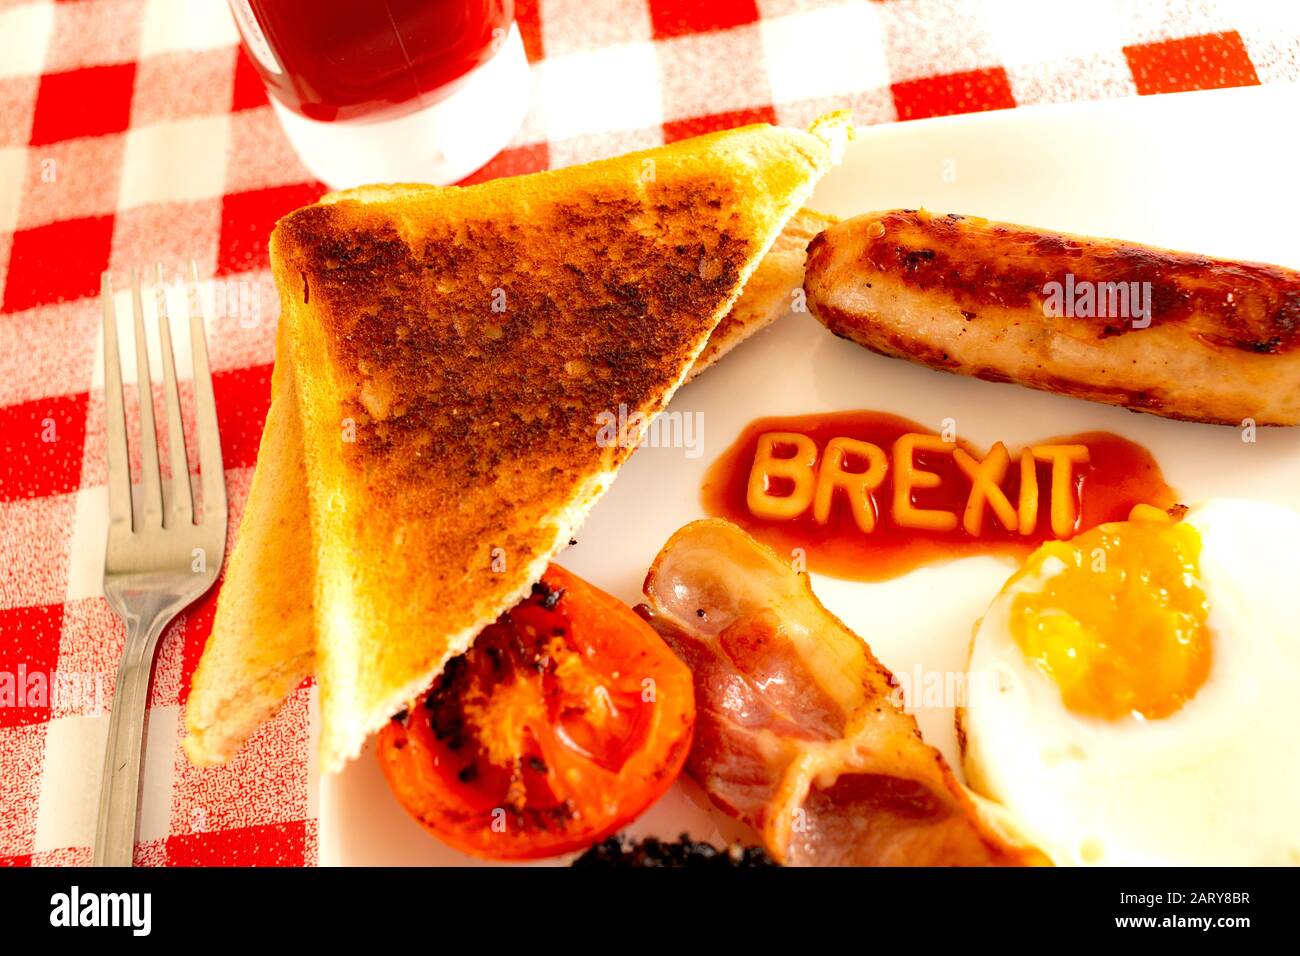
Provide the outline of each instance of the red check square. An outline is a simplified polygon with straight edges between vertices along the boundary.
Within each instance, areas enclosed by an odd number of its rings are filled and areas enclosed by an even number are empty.
[[[758,12],[755,0],[717,0],[703,4],[697,0],[650,0],[649,5],[654,38],[661,39],[695,33],[727,29],[758,21]]]
[[[13,312],[45,304],[95,295],[99,288],[101,274],[108,265],[114,217],[107,215],[57,222],[37,228],[18,230],[14,235],[3,299],[3,311]]]
[[[1260,82],[1252,62],[1239,34],[1235,30],[1222,33],[1188,37],[1125,47],[1124,51],[1134,78],[1138,93],[1142,95],[1256,85]]]
[[[1002,67],[992,68],[937,76],[893,84],[891,88],[898,118],[905,120],[1015,107],[1015,102],[1006,72]]]
[[[51,710],[51,697],[55,688],[63,605],[32,606],[0,610],[0,727],[17,727],[48,722]]]
[[[305,865],[306,821],[298,821],[290,823],[248,827],[222,831],[202,832],[173,835],[167,839],[167,863],[172,866],[272,866],[285,867]]]
[[[119,132],[127,129],[136,67],[133,62],[108,66],[91,67],[60,73],[44,74],[40,81],[30,142],[34,145],[43,145],[61,140]]]
[[[269,104],[268,94],[262,79],[242,45],[238,49],[235,62],[231,108],[232,113]]]
[[[229,469],[254,466],[270,399],[270,385],[272,365],[266,364],[217,372],[213,374],[213,388],[218,414],[224,468]]]
[[[269,264],[267,246],[271,231],[279,218],[296,208],[313,203],[326,191],[324,185],[313,182],[228,194],[223,197],[217,265],[217,275],[267,268]]]
[[[756,123],[776,123],[776,115],[773,107],[767,106],[669,122],[664,123],[664,140],[666,144],[708,133]]]
[[[461,181],[458,185],[470,185],[498,178],[525,174],[545,170],[549,163],[549,147],[545,142],[518,147],[508,148],[499,153],[483,167]]]
[[[186,619],[181,655],[179,682],[176,692],[178,703],[183,704],[188,700],[193,676],[211,633],[217,599],[224,580],[224,574],[213,587],[185,611]]]
[[[41,399],[0,408],[0,494],[0,500],[7,501],[24,498],[45,497],[76,491],[80,484],[88,398],[86,392],[78,395]]]
[[[539,0],[515,0],[515,21],[520,31],[526,57],[529,63],[540,61],[544,57],[539,4]]]

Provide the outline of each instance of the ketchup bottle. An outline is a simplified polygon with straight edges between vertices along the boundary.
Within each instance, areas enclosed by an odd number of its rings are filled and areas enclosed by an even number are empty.
[[[528,69],[518,29],[513,24],[513,0],[229,0],[245,49],[269,90],[271,103],[292,143],[310,172],[334,189],[374,182],[454,183],[479,168],[512,139],[527,109]]]

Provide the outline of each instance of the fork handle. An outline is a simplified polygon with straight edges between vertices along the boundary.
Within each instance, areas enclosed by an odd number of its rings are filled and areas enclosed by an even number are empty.
[[[154,653],[159,635],[173,615],[159,613],[147,621],[129,616],[126,621],[126,642],[118,671],[110,716],[93,855],[94,866],[132,866],[134,850],[139,798],[145,713]]]

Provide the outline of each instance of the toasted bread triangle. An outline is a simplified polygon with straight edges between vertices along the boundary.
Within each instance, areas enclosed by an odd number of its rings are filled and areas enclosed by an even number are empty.
[[[597,415],[626,406],[628,414],[653,414],[665,405],[778,232],[833,160],[823,137],[768,127],[751,127],[577,168],[462,189],[382,188],[299,210],[280,222],[271,244],[284,324],[275,395],[245,520],[280,528],[302,509],[302,497],[260,481],[263,473],[291,473],[293,429],[271,435],[271,420],[300,413],[314,560],[300,557],[298,606],[313,578],[315,661],[321,692],[323,767],[337,769],[486,625],[525,593],[613,477],[632,445],[599,441]],[[299,626],[289,628],[238,663],[230,621],[268,626],[254,595],[224,596],[190,699],[188,753],[201,763],[224,759],[313,665]],[[293,574],[261,557],[242,560],[243,531],[226,580],[253,580],[258,565],[281,581]],[[239,694],[215,690],[224,672],[245,679]],[[821,129],[844,129],[841,117]]]
[[[193,679],[186,714],[185,750],[194,764],[223,764],[314,669],[315,635],[312,607],[315,562],[310,549],[310,524],[299,412],[290,363],[277,359],[272,381],[272,397],[254,473],[208,641]],[[794,215],[762,260],[725,318],[716,326],[689,373],[688,382],[790,307],[791,293],[802,283],[804,250],[811,237],[835,219],[806,209]],[[332,194],[321,201],[331,201],[350,194]],[[438,187],[401,187],[402,191]]]
[[[188,734],[182,743],[192,762],[201,765],[222,764],[231,759],[248,736],[270,717],[289,694],[314,672],[316,642],[312,606],[315,579],[300,420],[290,363],[277,355],[270,403],[253,478],[205,650],[192,680],[186,715]],[[717,325],[687,376],[692,380],[746,338],[790,308],[792,293],[802,284],[804,249],[812,236],[836,220],[804,208],[792,218],[762,260],[725,318]],[[401,191],[438,188],[402,186]],[[331,201],[346,194],[332,194],[321,201]],[[277,353],[285,347],[280,338]]]
[[[192,762],[201,765],[224,763],[314,669],[315,634],[312,604],[314,576],[300,420],[291,364],[284,360],[286,326],[281,324],[277,338],[277,358],[272,375],[271,396],[255,468],[234,548],[227,562],[211,631],[192,681],[185,714],[188,733],[182,743]]]

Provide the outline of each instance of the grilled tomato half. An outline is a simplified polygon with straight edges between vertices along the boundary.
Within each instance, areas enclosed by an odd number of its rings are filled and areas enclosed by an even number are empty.
[[[496,859],[530,859],[582,849],[615,832],[650,806],[678,776],[690,748],[695,712],[691,673],[659,636],[626,605],[553,564],[527,598],[485,629],[467,653],[450,661],[426,696],[392,719],[379,736],[378,755],[389,784],[406,811],[450,846],[477,856]]]

